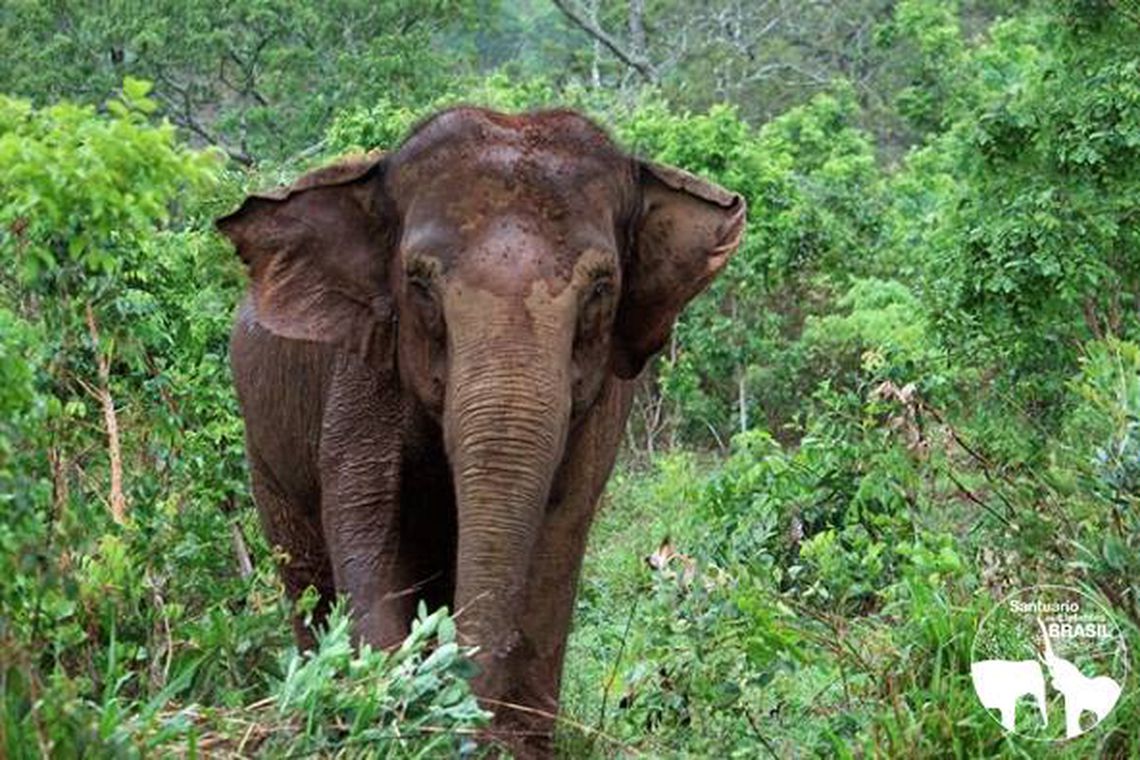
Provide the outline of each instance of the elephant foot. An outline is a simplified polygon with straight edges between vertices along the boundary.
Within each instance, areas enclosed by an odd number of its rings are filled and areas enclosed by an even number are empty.
[[[488,744],[501,749],[517,760],[547,760],[554,757],[554,745],[553,730],[538,729],[533,726],[514,723],[496,723],[487,731]]]
[[[541,710],[528,705],[525,701],[514,699],[495,700],[486,706],[494,712],[495,716],[486,732],[488,743],[503,748],[518,760],[543,760],[554,757],[554,736],[556,708],[552,711]]]

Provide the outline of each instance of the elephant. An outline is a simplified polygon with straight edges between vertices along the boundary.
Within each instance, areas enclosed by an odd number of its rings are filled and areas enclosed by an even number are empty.
[[[1048,726],[1047,702],[1045,695],[1045,680],[1039,663],[1034,660],[983,660],[971,664],[971,678],[980,702],[985,708],[999,710],[1003,727],[1008,731],[1016,731],[1016,708],[1019,699],[1027,694],[1033,697],[1040,712],[1042,725]]]
[[[495,714],[489,733],[522,756],[550,755],[564,652],[587,534],[618,451],[637,378],[649,359],[667,343],[679,312],[719,274],[740,244],[747,211],[743,197],[678,169],[640,159],[620,149],[602,127],[572,110],[550,110],[510,115],[472,106],[441,111],[416,127],[392,151],[361,156],[309,172],[289,187],[247,197],[238,209],[216,222],[249,270],[249,287],[230,336],[231,367],[244,423],[252,493],[264,531],[279,553],[282,584],[292,599],[311,586],[318,593],[317,622],[338,594],[348,595],[355,641],[385,648],[404,638],[418,602],[454,609],[460,642],[478,646],[474,693]],[[313,646],[313,632],[294,617],[298,646]]]

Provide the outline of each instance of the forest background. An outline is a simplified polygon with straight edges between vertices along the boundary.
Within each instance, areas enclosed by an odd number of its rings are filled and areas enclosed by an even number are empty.
[[[1054,746],[1006,735],[973,695],[968,670],[976,625],[1004,593],[1041,582],[1076,586],[1114,610],[1133,654],[1140,648],[1140,5],[1124,0],[840,0],[836,2],[621,0],[222,0],[111,2],[5,0],[0,6],[0,635],[0,755],[331,754],[417,757],[479,751],[469,740],[486,719],[465,688],[470,669],[447,613],[426,610],[406,645],[396,653],[352,652],[339,614],[310,658],[292,649],[281,590],[250,500],[225,345],[245,272],[211,223],[250,190],[276,184],[346,152],[394,146],[414,121],[457,101],[515,110],[558,104],[589,112],[635,152],[710,177],[748,197],[749,232],[723,277],[686,312],[668,348],[642,378],[623,454],[590,543],[567,661],[558,747],[565,756],[1140,757],[1140,691],[1134,674],[1109,720],[1076,741]]]

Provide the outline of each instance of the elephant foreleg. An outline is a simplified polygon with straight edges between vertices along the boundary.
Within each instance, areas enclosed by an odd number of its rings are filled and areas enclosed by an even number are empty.
[[[344,463],[322,480],[322,521],[336,589],[347,596],[354,619],[355,638],[377,647],[385,647],[399,642],[407,633],[412,597],[405,593],[405,579],[398,563],[399,527],[394,515],[397,496],[376,482],[386,476],[391,477],[392,464],[366,458],[352,463]],[[364,469],[372,473],[365,484]]]
[[[558,712],[562,666],[586,538],[594,509],[592,505],[578,509],[563,503],[546,520],[533,556],[522,623],[524,646],[520,648],[521,661],[517,665],[514,690],[504,696],[505,705],[492,705],[500,731],[508,736],[519,757],[546,757],[552,752],[555,718]]]
[[[321,523],[337,592],[348,595],[357,640],[378,647],[390,646],[405,638],[415,596],[406,592],[411,582],[399,558],[400,524],[399,520],[401,408],[396,392],[372,371],[349,358],[339,367],[326,408],[320,444],[321,501]]]
[[[1066,723],[1066,734],[1067,738],[1072,738],[1080,735],[1082,731],[1080,723],[1080,719],[1082,712],[1081,706],[1075,700],[1070,700],[1067,694],[1065,699]]]
[[[271,546],[282,552],[278,568],[287,595],[294,603],[308,587],[314,588],[318,595],[317,606],[312,612],[311,620],[313,628],[322,624],[335,594],[332,571],[321,532],[315,504],[305,504],[287,496],[270,473],[269,468],[256,457],[251,455],[251,483],[253,495],[263,528]],[[292,623],[298,646],[301,650],[314,648],[316,642],[312,627],[305,624],[304,616],[295,613]]]

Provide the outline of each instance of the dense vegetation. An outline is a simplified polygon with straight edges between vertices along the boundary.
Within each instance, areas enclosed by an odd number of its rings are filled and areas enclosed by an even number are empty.
[[[1140,653],[1140,13],[1125,1],[973,2],[845,0],[829,4],[585,0],[581,2],[209,0],[125,10],[113,4],[8,2],[0,10],[0,282],[0,753],[8,757],[205,753],[444,755],[473,749],[469,736],[487,721],[465,685],[471,669],[446,613],[426,611],[399,652],[353,652],[339,613],[312,657],[292,649],[284,601],[246,489],[241,429],[225,361],[228,327],[245,275],[210,223],[251,187],[268,185],[348,151],[394,145],[409,125],[441,105],[466,100],[514,110],[559,103],[589,111],[636,151],[713,178],[749,198],[749,234],[723,278],[686,313],[671,345],[644,376],[622,459],[591,541],[567,663],[560,748],[569,756],[991,756],[1140,757],[1140,695],[1133,675],[1110,719],[1086,736],[1058,747],[1006,736],[972,694],[969,651],[978,622],[1006,590],[1050,582],[1080,587],[1117,611],[1131,651]]]

